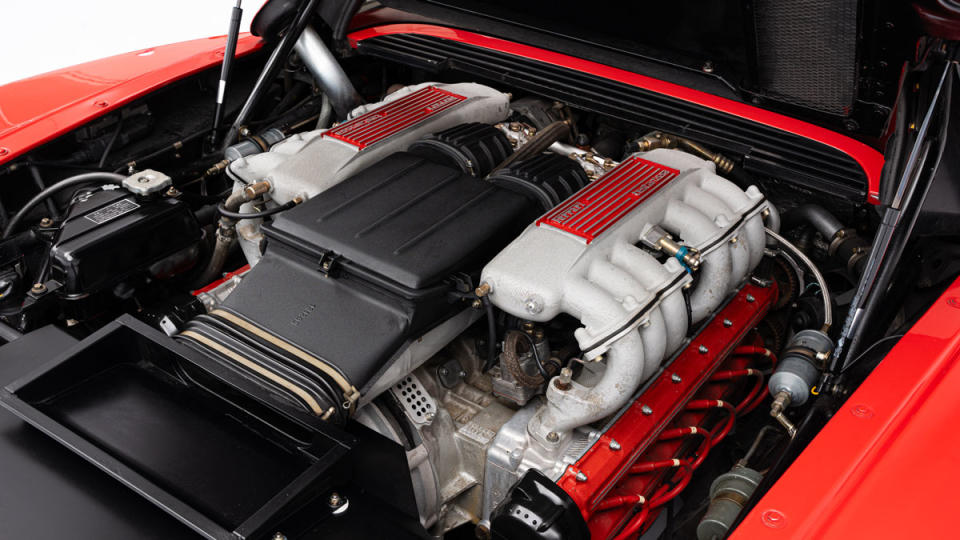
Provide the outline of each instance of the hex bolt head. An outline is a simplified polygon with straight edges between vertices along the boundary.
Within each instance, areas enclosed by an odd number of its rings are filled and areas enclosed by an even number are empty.
[[[643,405],[641,408],[641,412],[646,416],[650,416],[653,412],[652,408],[648,405]]]
[[[725,317],[722,322],[724,327],[728,328],[732,327],[733,323],[730,319],[726,319]]]
[[[578,482],[586,482],[588,479],[587,475],[581,471],[582,472],[577,472],[575,478]]]
[[[48,228],[54,225],[52,224],[54,223],[52,219],[48,217],[45,217],[40,220],[40,226],[44,228]]]
[[[683,379],[677,374],[675,373],[671,375],[671,381],[676,384],[680,383]]]
[[[277,532],[273,535],[271,540],[287,540],[286,536],[280,532]]]
[[[611,439],[609,443],[609,448],[614,451],[618,451],[621,450],[621,446],[619,442],[613,439]]]
[[[710,351],[709,350],[705,345],[700,345],[698,348],[698,352],[701,354],[706,354]]]
[[[547,434],[546,439],[550,442],[555,442],[559,441],[559,434],[556,432],[551,432]]]
[[[33,285],[31,289],[31,292],[35,294],[41,294],[45,292],[46,292],[47,288],[46,287],[43,283],[38,282]]]
[[[755,301],[755,297],[753,295],[749,294],[747,294],[746,297],[746,301],[749,303],[751,303]]]
[[[336,492],[332,492],[328,498],[328,504],[330,507],[335,509],[341,507],[347,501],[340,494]]]

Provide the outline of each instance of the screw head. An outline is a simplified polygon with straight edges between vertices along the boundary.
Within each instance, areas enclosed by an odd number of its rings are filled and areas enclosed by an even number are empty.
[[[286,536],[280,532],[276,532],[272,537],[272,540],[287,540]]]
[[[53,221],[50,217],[45,217],[40,220],[40,226],[44,228],[48,228],[52,226],[53,225]]]
[[[609,448],[614,451],[618,451],[621,450],[621,446],[619,442],[615,440],[611,439],[609,443]]]
[[[711,73],[714,71],[715,67],[712,61],[708,60],[703,63],[702,67],[702,71],[706,73]]]
[[[724,327],[728,328],[732,326],[733,324],[733,322],[729,319],[724,318],[722,322]]]
[[[546,439],[551,442],[557,442],[559,439],[559,434],[556,432],[551,432],[547,434]]]
[[[709,349],[704,345],[700,345],[698,348],[698,352],[701,354],[705,354],[709,352]]]
[[[344,504],[345,500],[339,493],[334,492],[329,495],[328,501],[328,505],[332,508],[338,508]]]
[[[38,282],[33,285],[31,289],[31,292],[35,294],[41,294],[45,292],[46,292],[47,288],[46,287],[43,283]]]
[[[643,405],[641,408],[641,412],[646,416],[650,416],[653,412],[652,408],[648,405]]]
[[[575,478],[578,482],[586,482],[588,479],[587,475],[581,471],[582,472],[577,472]]]
[[[751,303],[755,301],[755,297],[753,295],[749,294],[747,294],[746,297],[746,301],[749,303]]]
[[[764,511],[761,515],[761,522],[767,527],[777,529],[784,528],[787,524],[787,518],[783,513],[775,509],[771,509]]]
[[[166,192],[167,197],[176,197],[180,195],[181,193],[179,190],[174,187],[170,187]]]
[[[524,301],[525,310],[529,313],[533,314],[537,314],[541,312],[543,308],[542,303],[538,299],[534,298],[529,298]]]
[[[675,373],[671,375],[671,381],[676,384],[680,383],[683,379],[677,374]]]

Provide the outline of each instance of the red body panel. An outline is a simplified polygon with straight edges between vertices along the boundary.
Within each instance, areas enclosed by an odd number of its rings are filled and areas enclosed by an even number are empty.
[[[679,174],[677,170],[636,157],[631,157],[537,221],[538,226],[551,226],[583,238],[589,243],[621,218],[655,193]]]
[[[335,138],[361,149],[376,143],[433,115],[465,100],[465,97],[442,89],[430,86],[419,90],[326,131],[322,136]]]
[[[955,509],[960,507],[957,472],[960,465],[960,432],[953,425],[960,407],[960,280],[955,281],[890,352],[747,517],[731,537],[736,540],[763,538],[803,539],[900,538],[955,538],[957,533]]]
[[[868,180],[868,200],[872,203],[879,203],[879,181],[884,159],[881,153],[872,147],[836,132],[774,112],[682,86],[617,68],[555,52],[467,31],[426,24],[411,24],[407,23],[378,26],[355,31],[348,36],[354,48],[359,41],[385,35],[398,34],[417,34],[443,38],[528,58],[602,77],[673,97],[764,124],[814,140],[837,149],[851,156],[863,168]]]
[[[170,83],[220,63],[223,57],[226,38],[221,36],[161,46],[111,57],[59,70],[0,86],[0,165],[105,113]],[[237,55],[244,55],[256,50],[262,45],[260,39],[249,34],[242,34],[238,40]]]

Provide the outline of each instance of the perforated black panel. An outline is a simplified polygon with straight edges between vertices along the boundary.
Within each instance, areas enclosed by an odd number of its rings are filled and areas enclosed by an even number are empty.
[[[758,78],[761,93],[777,100],[804,106],[837,115],[848,115],[854,100],[856,83],[857,0],[754,0],[754,13],[757,40]]]

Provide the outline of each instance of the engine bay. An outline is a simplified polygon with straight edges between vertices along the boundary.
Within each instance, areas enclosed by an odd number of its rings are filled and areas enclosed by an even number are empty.
[[[349,511],[350,498],[365,496],[344,471],[370,466],[355,449],[376,438],[383,447],[383,471],[411,500],[401,503],[430,537],[476,534],[479,538],[723,538],[781,464],[829,377],[842,321],[867,264],[879,220],[866,205],[823,192],[818,185],[745,171],[742,159],[664,127],[651,129],[489,80],[441,77],[363,58],[364,84],[351,94],[380,98],[334,113],[308,49],[302,49],[266,123],[251,122],[239,140],[183,164],[183,141],[145,159],[123,160],[115,173],[85,172],[54,183],[60,194],[30,197],[4,225],[0,264],[0,314],[15,337],[52,323],[66,328],[82,342],[4,392],[1,403],[211,538],[268,536],[312,499],[323,498],[330,516]],[[133,129],[155,115],[137,103],[72,142],[39,152],[33,162],[105,148],[102,165],[115,143],[137,145]],[[193,466],[184,464],[184,446],[207,445]],[[29,160],[6,173],[41,178]],[[890,316],[904,323],[915,315],[905,308]],[[236,480],[234,470],[258,471]]]

